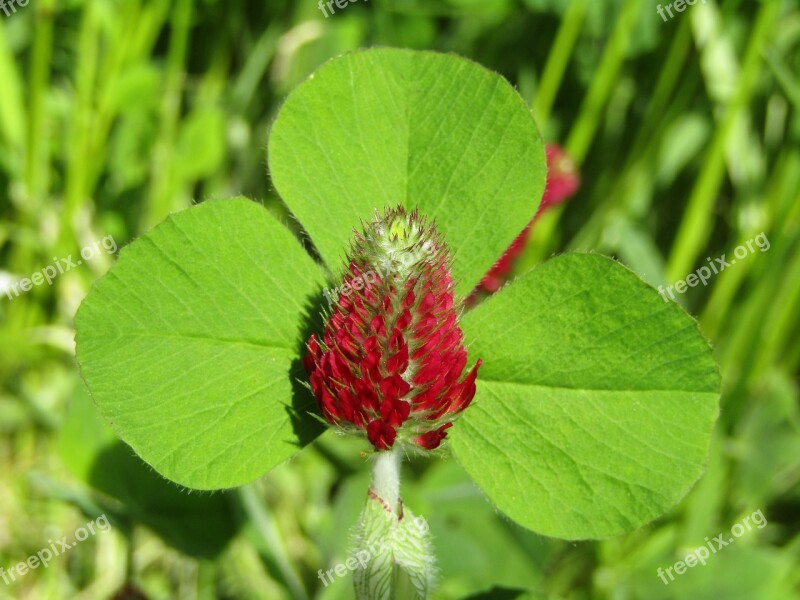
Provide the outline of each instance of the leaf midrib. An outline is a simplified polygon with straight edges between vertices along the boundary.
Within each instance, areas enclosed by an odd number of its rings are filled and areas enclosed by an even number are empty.
[[[177,334],[161,334],[152,332],[136,331],[126,331],[124,335],[114,334],[110,334],[99,332],[93,334],[93,338],[98,339],[115,339],[121,337],[129,338],[133,337],[138,338],[175,339],[188,339],[204,341],[222,344],[234,344],[259,348],[264,348],[279,351],[282,353],[287,353],[293,357],[296,355],[296,349],[288,346],[284,346],[271,342],[258,343],[257,341],[234,338],[222,338],[193,334],[175,333]]]
[[[480,377],[479,375],[477,382],[501,384],[525,387],[530,387],[544,389],[583,392],[596,392],[611,393],[634,392],[658,392],[681,393],[689,393],[709,395],[715,398],[719,395],[717,391],[701,390],[694,390],[662,388],[628,388],[624,389],[610,388],[590,388],[548,385],[536,383],[531,383]]]

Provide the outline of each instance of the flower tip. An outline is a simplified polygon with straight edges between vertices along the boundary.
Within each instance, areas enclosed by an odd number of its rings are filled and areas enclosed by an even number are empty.
[[[576,193],[580,186],[580,177],[577,166],[564,149],[557,145],[547,145],[546,149],[547,167],[547,176],[545,190],[537,214],[547,208],[558,204],[569,198]]]
[[[304,368],[309,375],[312,375],[316,367],[316,363],[319,358],[320,348],[315,334],[312,334],[309,339],[306,345],[307,352],[305,356],[303,357],[302,362]]]
[[[437,429],[418,436],[415,439],[416,444],[420,447],[426,450],[433,450],[439,447],[441,443],[447,435],[446,429],[452,427],[452,423],[448,423]]]
[[[367,435],[370,442],[378,451],[391,449],[395,441],[397,432],[394,426],[381,419],[375,419],[368,424],[367,429]]]

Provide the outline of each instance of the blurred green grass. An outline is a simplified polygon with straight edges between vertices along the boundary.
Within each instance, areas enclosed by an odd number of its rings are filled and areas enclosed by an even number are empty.
[[[763,231],[771,249],[756,253],[679,298],[712,342],[724,376],[722,408],[706,475],[674,512],[623,539],[570,544],[524,532],[497,514],[452,460],[411,465],[403,493],[411,507],[431,520],[443,580],[436,598],[463,598],[495,586],[529,589],[557,598],[731,598],[776,600],[800,597],[800,416],[798,406],[800,263],[800,9],[793,0],[725,1],[692,5],[665,24],[652,0],[409,0],[357,2],[325,19],[314,2],[182,0],[39,0],[0,20],[0,507],[0,566],[9,568],[104,509],[118,517],[112,533],[91,538],[51,565],[0,589],[0,598],[110,598],[130,579],[151,598],[350,598],[349,579],[325,588],[316,575],[344,558],[368,480],[359,449],[329,435],[235,499],[230,510],[243,527],[216,559],[179,552],[158,533],[159,503],[132,509],[133,498],[75,468],[74,442],[89,444],[90,431],[68,425],[81,399],[73,352],[71,318],[90,285],[114,260],[105,254],[11,300],[6,287],[110,234],[122,246],[167,215],[196,201],[242,194],[258,201],[295,226],[269,184],[265,146],[271,122],[284,95],[326,59],[356,47],[389,45],[457,52],[505,75],[529,102],[547,141],[564,144],[582,170],[583,188],[570,202],[539,219],[517,272],[570,248],[613,254],[655,286],[673,283]],[[657,571],[759,508],[770,522],[667,587],[657,578]],[[111,444],[98,432],[97,449]]]

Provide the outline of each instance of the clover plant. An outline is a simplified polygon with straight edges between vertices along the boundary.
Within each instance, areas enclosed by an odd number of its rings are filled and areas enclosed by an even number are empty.
[[[692,318],[615,260],[595,254],[569,253],[551,258],[468,311],[465,299],[534,215],[545,185],[545,149],[525,102],[502,77],[455,55],[373,48],[329,61],[288,96],[269,135],[268,168],[276,190],[303,230],[302,241],[258,203],[243,199],[210,200],[173,215],[122,250],[117,263],[91,290],[76,316],[78,361],[98,410],[127,444],[161,475],[190,489],[216,490],[250,483],[293,456],[327,427],[363,437],[374,476],[357,534],[359,547],[390,539],[355,571],[358,598],[426,597],[433,580],[428,535],[400,498],[399,469],[404,456],[453,454],[494,505],[517,524],[542,534],[572,540],[616,536],[650,522],[676,504],[701,474],[718,408],[719,375],[710,350]]]

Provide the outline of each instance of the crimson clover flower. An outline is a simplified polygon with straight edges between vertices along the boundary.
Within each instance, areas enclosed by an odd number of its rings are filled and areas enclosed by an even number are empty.
[[[398,441],[426,451],[437,448],[445,437],[453,419],[469,405],[476,391],[475,381],[480,360],[463,376],[468,357],[459,323],[460,304],[456,302],[448,249],[435,227],[416,211],[408,212],[401,206],[375,216],[354,238],[349,255],[349,264],[338,299],[327,320],[321,339],[313,334],[308,341],[304,365],[310,376],[310,385],[324,417],[329,423],[346,431],[365,433],[375,450],[388,450]]]

